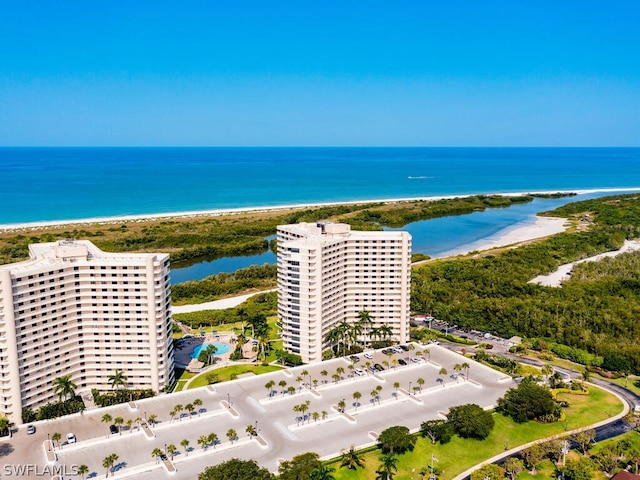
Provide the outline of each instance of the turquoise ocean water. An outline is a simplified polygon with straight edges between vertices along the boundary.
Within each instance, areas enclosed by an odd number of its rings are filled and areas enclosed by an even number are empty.
[[[636,148],[0,148],[0,224],[91,218],[142,214],[376,199],[408,198],[458,194],[635,187],[640,187],[640,149]]]
[[[581,190],[608,190],[580,195],[571,199],[537,199],[525,205],[415,223],[403,228],[412,232],[414,251],[436,256],[450,254],[511,228],[534,222],[536,212],[552,209],[567,202],[611,193],[615,190],[640,189],[640,148],[0,148],[0,225],[7,224],[268,206],[491,193]],[[172,281],[176,283],[276,260],[271,252],[253,256],[218,259],[172,270]]]

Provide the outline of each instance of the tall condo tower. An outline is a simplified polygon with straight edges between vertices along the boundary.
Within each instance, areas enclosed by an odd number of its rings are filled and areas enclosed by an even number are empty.
[[[59,241],[54,243],[33,244],[29,246],[30,260],[0,267],[0,412],[17,424],[22,423],[21,413],[24,408],[33,408],[58,399],[53,386],[56,378],[68,375],[80,393],[91,389],[110,390],[109,377],[119,368],[127,376],[127,388],[150,388],[158,392],[173,381],[173,357],[170,318],[169,256],[164,254],[105,253],[88,241]]]
[[[284,348],[291,353],[299,354],[304,362],[321,361],[323,350],[330,346],[326,341],[326,333],[343,321],[354,324],[359,318],[359,312],[368,311],[373,322],[372,328],[388,325],[392,330],[394,339],[404,343],[409,339],[410,295],[411,236],[406,232],[379,232],[351,231],[350,225],[320,222],[277,226],[278,304],[278,316],[282,329]]]

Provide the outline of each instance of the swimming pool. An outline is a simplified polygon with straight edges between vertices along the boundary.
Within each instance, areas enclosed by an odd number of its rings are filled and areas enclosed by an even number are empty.
[[[209,345],[213,345],[217,348],[216,355],[224,354],[230,351],[230,345],[225,343],[221,343],[213,342],[215,343],[207,342],[209,343],[204,343],[195,347],[191,353],[190,358],[198,358],[199,354],[201,350],[206,349]]]

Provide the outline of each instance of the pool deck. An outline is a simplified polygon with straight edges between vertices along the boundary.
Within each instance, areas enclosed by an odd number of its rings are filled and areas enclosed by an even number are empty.
[[[230,332],[220,332],[216,333],[213,333],[202,336],[187,337],[182,339],[182,348],[176,348],[174,351],[174,357],[176,366],[186,368],[192,360],[191,355],[197,346],[207,343],[219,343],[229,345],[229,351],[221,354],[216,354],[217,358],[224,362],[228,362],[230,354],[233,352],[236,339],[235,335]]]

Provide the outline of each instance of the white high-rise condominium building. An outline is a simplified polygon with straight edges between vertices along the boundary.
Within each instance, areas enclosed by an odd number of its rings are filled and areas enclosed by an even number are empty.
[[[373,321],[372,328],[377,328],[385,324],[392,328],[394,340],[405,342],[409,337],[410,304],[411,236],[406,232],[381,232],[351,231],[349,225],[320,222],[277,226],[278,296],[278,316],[282,329],[284,348],[291,353],[299,354],[305,362],[319,361],[322,357],[322,351],[330,346],[326,341],[326,334],[343,320],[351,324],[358,320],[360,311],[368,311]]]
[[[22,423],[21,413],[24,408],[34,408],[59,398],[54,391],[55,378],[68,375],[80,392],[92,389],[109,390],[108,376],[119,368],[127,376],[127,388],[150,388],[158,392],[173,381],[173,357],[170,318],[169,256],[164,254],[105,253],[88,241],[61,241],[53,243],[33,244],[29,246],[30,260],[0,267],[0,412],[17,424]]]

